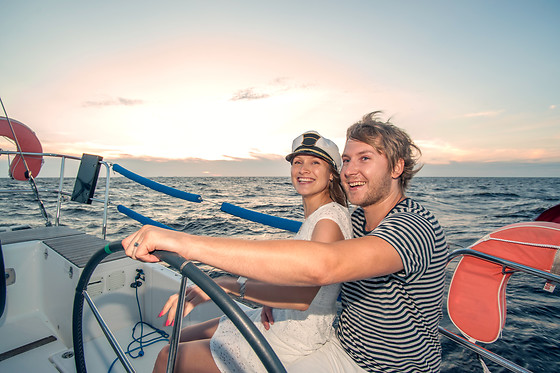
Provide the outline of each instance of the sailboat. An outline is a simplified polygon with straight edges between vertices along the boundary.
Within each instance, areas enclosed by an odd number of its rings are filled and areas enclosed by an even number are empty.
[[[0,117],[0,135],[16,141],[16,151],[0,151],[0,155],[11,156],[10,177],[29,183],[33,198],[40,207],[43,226],[9,226],[0,232],[0,288],[0,371],[5,372],[132,372],[150,372],[159,350],[169,342],[171,346],[167,371],[173,371],[180,328],[225,314],[230,318],[253,347],[269,372],[285,372],[275,353],[242,311],[249,306],[227,296],[197,265],[171,253],[156,252],[162,263],[144,263],[132,260],[124,255],[120,241],[107,241],[106,236],[111,173],[115,172],[146,187],[173,197],[196,203],[202,201],[200,196],[166,186],[135,173],[117,164],[105,161],[102,156],[85,154],[81,157],[43,152],[34,132],[22,123],[6,117]],[[560,281],[560,207],[556,206],[543,213],[536,221],[513,224],[490,233],[469,247],[450,252],[450,262],[456,263],[447,296],[448,316],[456,329],[450,330],[440,327],[441,335],[476,353],[484,366],[484,360],[490,360],[514,372],[531,371],[482,347],[478,343],[490,343],[500,337],[506,320],[506,288],[509,278],[515,273],[522,272],[545,279],[550,290]],[[159,327],[155,315],[171,294],[184,292],[190,283],[196,283],[214,300],[198,307],[183,319],[179,310],[173,327]],[[100,235],[94,235],[60,224],[61,203],[88,204],[93,202],[103,205],[103,219]],[[41,192],[35,181],[45,157],[60,159],[61,169],[54,222],[50,219],[41,201]],[[221,210],[245,219],[293,232],[299,230],[300,222],[252,211],[224,202]],[[72,191],[64,191],[66,162],[75,162],[79,164]],[[170,228],[119,204],[118,211],[142,223]],[[95,195],[100,171],[106,169],[105,188],[102,196]]]

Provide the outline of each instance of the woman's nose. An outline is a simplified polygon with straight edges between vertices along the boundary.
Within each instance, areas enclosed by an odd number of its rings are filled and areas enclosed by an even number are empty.
[[[302,163],[300,169],[299,167],[299,172],[302,173],[309,172],[309,165],[305,163]]]

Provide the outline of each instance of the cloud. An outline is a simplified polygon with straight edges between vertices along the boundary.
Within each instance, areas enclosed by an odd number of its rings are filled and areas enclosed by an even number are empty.
[[[274,79],[273,79],[271,84],[276,85],[286,85],[289,83],[290,79],[289,77],[281,76],[283,77],[278,77]]]
[[[238,91],[234,94],[230,100],[230,101],[249,100],[253,100],[264,99],[270,97],[270,95],[266,93],[259,93],[254,90],[254,88],[246,88],[248,89],[243,89]]]
[[[267,84],[265,84],[265,88],[258,89],[254,87],[243,89],[241,89],[234,93],[230,101],[251,100],[256,100],[268,98],[272,96],[295,90],[305,90],[316,85],[315,84],[309,83],[299,83],[294,81],[288,77],[277,77]]]
[[[111,163],[117,163],[126,169],[146,177],[178,177],[185,176],[189,177],[204,176],[230,176],[234,177],[247,176],[266,176],[283,177],[289,181],[289,163],[282,158],[272,159],[261,158],[256,159],[205,160],[189,158],[179,160],[157,159],[146,157],[122,157],[111,159]],[[547,177],[560,174],[560,162],[508,161],[485,161],[467,160],[465,161],[449,161],[444,163],[432,162],[423,162],[424,166],[417,176],[430,177]],[[58,159],[47,159],[41,171],[41,177],[58,177],[60,173],[60,163]],[[75,176],[79,162],[67,162],[65,166],[65,173],[69,176]],[[7,164],[0,163],[0,177],[7,174]],[[115,172],[110,177],[118,176]],[[103,167],[102,176],[105,172]]]
[[[464,117],[470,118],[475,117],[492,117],[497,116],[503,113],[505,111],[503,110],[496,110],[494,111],[489,111],[473,113],[469,113],[464,115]]]
[[[285,157],[281,155],[275,154],[264,154],[259,152],[255,152],[251,151],[250,153],[249,151],[249,157],[240,157],[225,155],[223,155],[224,158],[231,161],[241,162],[250,160],[265,161],[285,161]]]
[[[143,100],[135,99],[131,99],[120,97],[113,99],[100,100],[94,101],[86,101],[81,105],[84,107],[96,107],[117,106],[133,106],[145,104]]]
[[[419,171],[418,176],[423,177],[549,177],[552,175],[557,175],[560,171],[560,162],[539,163],[531,162],[517,162],[497,161],[495,162],[451,162],[447,164],[434,164],[426,163],[423,168]]]

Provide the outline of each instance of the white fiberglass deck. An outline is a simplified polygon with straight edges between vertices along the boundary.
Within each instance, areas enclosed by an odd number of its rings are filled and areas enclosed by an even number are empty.
[[[76,285],[83,268],[89,257],[104,246],[104,240],[65,228],[40,228],[40,232],[32,230],[0,233],[6,269],[12,268],[15,273],[15,282],[7,287],[6,310],[0,320],[0,372],[75,372],[74,358],[67,352],[72,352],[72,308]],[[139,312],[136,297],[136,290],[130,286],[141,269],[146,279],[138,289],[139,301],[144,321],[171,334],[171,327],[163,328],[163,320],[156,317],[168,296],[179,290],[180,275],[161,265],[141,263],[115,253],[97,267],[90,281],[88,292],[123,349],[132,341],[132,329],[139,320]],[[92,372],[107,372],[116,356],[110,346],[89,309],[88,305],[84,302],[83,331],[84,348],[87,368]],[[130,360],[137,372],[151,372],[157,353],[167,343],[163,341],[144,348],[144,357]],[[184,320],[184,325],[218,316],[220,312],[213,303],[199,307]],[[125,371],[117,360],[111,372]]]

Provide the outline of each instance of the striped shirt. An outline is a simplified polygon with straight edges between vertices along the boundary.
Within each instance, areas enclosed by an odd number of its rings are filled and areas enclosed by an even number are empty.
[[[448,248],[443,231],[435,217],[421,205],[408,198],[395,206],[378,226],[371,233],[365,230],[365,218],[363,208],[358,208],[352,215],[354,237],[361,237],[367,235],[379,237],[392,245],[401,257],[405,269],[391,275],[344,283],[342,287],[342,299],[343,309],[337,329],[337,335],[343,347],[358,365],[369,372],[439,372],[441,361],[441,348],[439,340],[438,327],[442,314],[442,306],[444,286],[444,274],[448,253]]]

